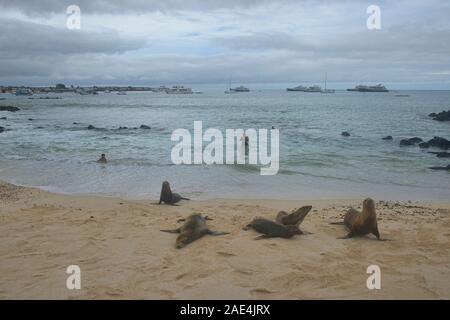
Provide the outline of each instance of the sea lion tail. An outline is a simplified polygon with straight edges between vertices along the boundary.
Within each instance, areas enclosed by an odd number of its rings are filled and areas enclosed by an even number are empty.
[[[208,229],[207,234],[213,236],[227,235],[230,233],[226,232],[218,232],[209,230]]]
[[[180,233],[180,229],[176,229],[172,230],[160,230],[161,232],[174,233]]]

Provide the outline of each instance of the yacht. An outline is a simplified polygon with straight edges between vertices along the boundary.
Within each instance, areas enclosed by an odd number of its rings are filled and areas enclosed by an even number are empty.
[[[193,94],[193,93],[192,89],[187,87],[181,86],[173,86],[172,88],[168,88],[166,91],[167,94]]]
[[[371,86],[361,85],[357,85],[356,87],[351,89],[347,89],[347,91],[367,92],[389,92],[389,91],[386,87],[381,84],[377,84],[379,85]]]
[[[320,86],[316,85],[309,87],[304,90],[304,92],[318,92],[318,93],[322,92],[322,88]]]
[[[300,85],[292,88],[288,88],[285,90],[289,91],[304,92],[307,88],[307,87]]]
[[[235,88],[231,88],[228,90],[236,93],[237,92],[250,92],[250,89],[245,87],[241,85],[241,86]]]

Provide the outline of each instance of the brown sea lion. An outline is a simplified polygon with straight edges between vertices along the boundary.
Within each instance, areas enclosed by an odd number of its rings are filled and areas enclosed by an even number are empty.
[[[182,248],[194,241],[202,237],[207,234],[214,236],[225,235],[229,233],[223,232],[216,232],[209,230],[206,224],[206,219],[199,214],[192,214],[186,219],[183,225],[179,228],[172,230],[159,230],[163,232],[176,233],[180,233],[176,240],[176,249]]]
[[[162,185],[162,186],[159,203],[157,204],[161,204],[163,201],[165,204],[169,204],[173,205],[181,200],[190,200],[190,199],[183,197],[177,193],[173,193],[171,190],[170,185],[168,181],[164,181]]]
[[[312,206],[304,206],[289,214],[284,211],[280,211],[277,216],[276,218],[276,222],[277,222],[284,225],[292,225],[299,226],[303,221],[306,216],[310,211],[312,208]]]
[[[261,218],[256,218],[252,220],[253,221],[242,229],[246,230],[253,229],[258,232],[264,234],[254,239],[258,240],[263,239],[276,237],[285,238],[290,238],[295,235],[299,235],[303,232],[295,225],[284,225],[267,219]]]
[[[374,201],[370,198],[368,198],[363,201],[363,206],[362,213],[352,208],[347,211],[344,218],[344,222],[332,223],[333,224],[341,224],[345,225],[349,232],[346,236],[341,238],[342,239],[350,238],[358,236],[364,236],[371,233],[375,235],[379,241],[381,240],[380,235],[378,230],[376,214]]]

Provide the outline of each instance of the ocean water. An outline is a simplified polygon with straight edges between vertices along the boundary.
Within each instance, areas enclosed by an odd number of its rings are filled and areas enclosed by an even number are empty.
[[[418,147],[399,147],[401,138],[420,137],[425,140],[438,136],[450,139],[450,124],[433,121],[427,114],[450,109],[450,91],[421,91],[378,93],[361,93],[341,91],[331,94],[287,92],[281,89],[253,88],[252,92],[228,95],[223,93],[223,88],[194,86],[194,91],[203,91],[203,94],[183,95],[170,95],[163,93],[132,93],[122,96],[111,93],[101,93],[95,96],[83,96],[72,94],[59,94],[63,100],[39,100],[2,94],[1,105],[14,105],[23,109],[17,113],[0,112],[0,117],[6,116],[8,120],[0,120],[0,125],[10,130],[0,134],[0,179],[22,185],[38,187],[55,192],[74,194],[94,194],[139,199],[158,199],[162,181],[169,180],[174,190],[195,199],[222,198],[262,198],[303,199],[371,196],[378,199],[423,200],[450,200],[450,174],[445,171],[431,171],[428,166],[446,166],[450,160],[439,158]],[[203,129],[214,127],[225,133],[225,129],[270,128],[274,126],[280,130],[280,170],[276,176],[261,176],[258,165],[174,165],[171,161],[171,149],[176,143],[170,140],[172,131],[178,128],[185,128],[193,132],[194,121],[203,121]],[[107,166],[95,163],[101,153],[106,153],[109,160]],[[133,129],[143,124],[150,126],[151,130]],[[393,135],[394,141],[381,140],[385,135]],[[351,137],[340,136],[342,131],[350,131]],[[101,129],[87,131],[88,124]],[[122,125],[131,129],[119,130]],[[410,97],[396,97],[400,93]]]

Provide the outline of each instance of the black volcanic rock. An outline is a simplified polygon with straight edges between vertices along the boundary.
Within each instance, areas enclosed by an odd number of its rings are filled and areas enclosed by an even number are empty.
[[[449,171],[450,169],[450,165],[445,166],[447,167],[429,167],[429,169],[434,170],[445,170]]]
[[[443,111],[439,113],[431,113],[429,116],[433,118],[433,120],[440,121],[450,121],[450,109],[447,111]]]
[[[345,137],[349,137],[350,135],[350,133],[346,131],[342,132],[341,135]]]
[[[7,117],[1,117],[0,120],[7,120]]]
[[[429,152],[427,153],[434,154],[439,158],[450,158],[450,153],[446,152]]]
[[[421,138],[415,137],[414,138],[406,139],[402,139],[400,142],[400,146],[411,146],[423,141]]]
[[[420,148],[429,148],[430,147],[429,143],[425,142],[421,143],[419,145]]]
[[[385,140],[393,140],[393,137],[391,136],[387,136],[381,139]]]
[[[20,108],[11,106],[0,106],[0,111],[6,111],[13,112],[20,111]]]
[[[435,147],[441,149],[446,150],[450,149],[450,141],[444,138],[435,136],[435,137],[427,142],[430,145],[428,146]]]
[[[148,130],[152,128],[151,127],[146,125],[142,125],[141,124],[140,129],[144,129]]]
[[[0,133],[1,133],[7,130],[3,127],[0,127]]]
[[[89,130],[93,130],[97,128],[92,125],[90,125],[86,128]]]

